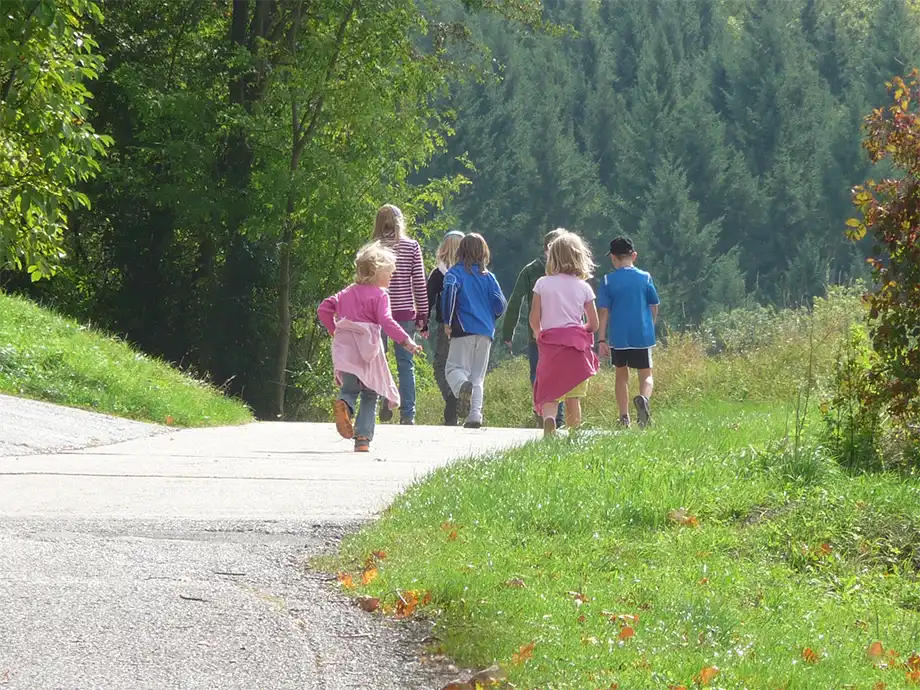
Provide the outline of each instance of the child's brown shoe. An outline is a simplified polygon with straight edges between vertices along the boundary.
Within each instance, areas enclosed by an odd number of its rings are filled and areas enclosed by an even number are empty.
[[[544,438],[555,436],[557,428],[555,419],[552,417],[546,417],[543,421]]]
[[[336,429],[341,436],[346,439],[351,439],[354,435],[354,431],[351,416],[351,411],[347,403],[344,400],[338,399],[334,402],[334,416]]]

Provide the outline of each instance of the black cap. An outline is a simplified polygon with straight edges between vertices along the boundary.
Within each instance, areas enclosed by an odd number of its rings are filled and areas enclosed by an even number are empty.
[[[611,240],[609,254],[616,256],[624,256],[631,255],[634,251],[634,246],[632,241],[629,237],[621,236]]]

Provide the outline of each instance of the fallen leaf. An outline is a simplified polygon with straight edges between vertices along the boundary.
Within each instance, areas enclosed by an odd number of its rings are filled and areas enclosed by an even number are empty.
[[[448,535],[448,540],[452,542],[457,540],[458,538],[458,532],[455,528],[454,530],[450,531]]]
[[[872,686],[872,690],[886,690],[887,686],[886,682],[879,681]]]
[[[346,589],[353,589],[355,586],[352,576],[348,573],[340,572],[337,576],[339,583]]]
[[[367,569],[363,571],[361,579],[362,585],[368,585],[376,579],[378,575],[378,571],[376,567],[372,567]]]
[[[881,658],[884,654],[884,648],[883,644],[879,641],[875,641],[868,647],[867,651],[867,655],[871,661],[876,661]]]
[[[174,419],[171,415],[167,415],[165,421],[166,425],[173,425],[175,420]]]
[[[380,599],[375,597],[364,596],[359,598],[357,602],[360,608],[367,612],[372,613],[376,611],[380,608]]]
[[[521,589],[526,588],[526,584],[523,579],[519,578],[511,578],[504,583],[506,587]]]
[[[805,662],[813,664],[819,660],[818,654],[811,649],[806,647],[802,652],[802,656]]]
[[[414,591],[408,591],[398,593],[395,611],[397,617],[404,618],[412,615],[418,605],[418,598]]]
[[[708,685],[720,672],[719,668],[714,666],[702,668],[698,676],[698,681],[700,685]]]
[[[906,671],[906,678],[907,682],[913,685],[920,685],[920,670],[916,670],[912,671]]]
[[[447,684],[442,690],[475,690],[473,685],[459,680],[455,680]]]
[[[535,646],[535,641],[531,641],[530,643],[521,646],[518,652],[512,654],[512,660],[511,658],[512,665],[517,666],[522,664],[532,657]]]
[[[710,580],[708,577],[702,577],[697,583],[701,585],[705,585],[709,584]]]
[[[679,525],[689,527],[695,527],[699,525],[698,517],[689,514],[686,508],[681,508],[679,509],[673,510],[668,513],[668,518],[673,522]]]
[[[424,607],[430,604],[432,600],[432,596],[429,590],[425,592],[420,601],[419,605]]]
[[[833,550],[831,546],[827,543],[822,543],[819,548],[820,553],[823,555],[829,555]]]
[[[635,630],[631,626],[625,625],[621,630],[618,637],[622,642],[631,638],[635,635]]]
[[[579,623],[583,623],[586,621],[586,617],[583,613],[582,615],[578,616],[577,620]]]
[[[920,670],[920,658],[917,654],[913,654],[907,659],[906,664],[909,670]]]
[[[372,554],[376,559],[381,560],[381,561],[386,559],[388,554],[384,551],[380,550],[376,551],[375,550]]]

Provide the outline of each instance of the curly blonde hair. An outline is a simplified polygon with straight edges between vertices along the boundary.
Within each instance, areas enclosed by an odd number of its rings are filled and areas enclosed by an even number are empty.
[[[401,211],[397,206],[390,204],[386,204],[379,208],[376,216],[373,237],[374,240],[391,242],[399,239],[405,236],[406,232],[406,228],[405,219]]]
[[[448,268],[452,267],[457,261],[457,252],[464,235],[458,231],[453,231],[446,234],[438,248],[436,256],[438,262],[443,264]]]
[[[387,271],[393,273],[396,269],[396,256],[394,252],[383,245],[378,240],[366,245],[359,250],[355,259],[356,275],[355,283],[360,284],[372,284],[376,282],[380,273]]]
[[[582,280],[586,280],[592,277],[594,265],[591,251],[583,239],[577,234],[564,230],[549,244],[546,271],[547,275],[565,274],[572,275]]]

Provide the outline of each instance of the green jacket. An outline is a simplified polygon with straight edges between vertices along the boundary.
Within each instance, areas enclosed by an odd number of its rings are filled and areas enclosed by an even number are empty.
[[[526,303],[526,314],[525,319],[529,319],[534,285],[538,279],[545,275],[545,258],[541,257],[527,264],[521,271],[517,279],[510,297],[502,325],[502,341],[507,342],[513,339],[514,332],[519,320],[522,302]],[[528,324],[527,328],[530,342],[534,342],[534,335]]]

